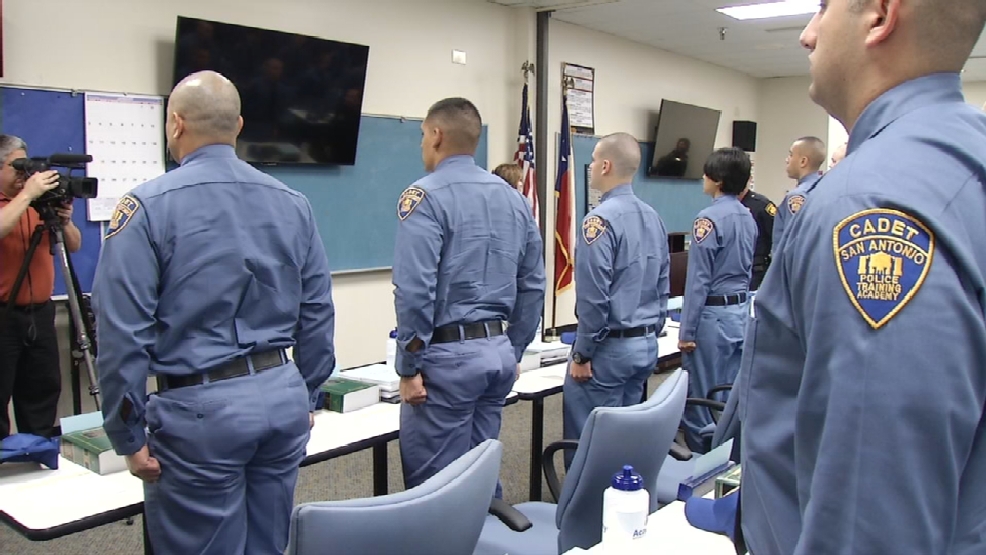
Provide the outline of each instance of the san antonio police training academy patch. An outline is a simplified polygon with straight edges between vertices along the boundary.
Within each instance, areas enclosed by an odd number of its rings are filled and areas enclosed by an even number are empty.
[[[693,236],[696,243],[701,243],[707,236],[713,232],[714,228],[713,222],[710,219],[702,217],[695,220],[693,227]]]
[[[768,202],[765,209],[768,214],[772,217],[776,215],[776,207],[772,202]]]
[[[417,187],[410,187],[401,194],[398,204],[398,216],[401,221],[405,220],[421,202],[425,195],[425,191]]]
[[[935,237],[931,230],[915,218],[902,212],[888,209],[870,209],[856,213],[840,222],[833,230],[833,245],[836,262],[844,288],[854,306],[873,329],[879,329],[895,316],[916,294],[926,278],[932,263],[935,247]]]
[[[805,197],[801,195],[794,195],[789,198],[787,204],[788,209],[792,215],[796,214],[802,207],[805,201]]]
[[[587,245],[590,245],[606,231],[606,226],[604,221],[600,218],[596,216],[590,216],[584,220],[582,228],[583,237]]]
[[[139,202],[133,197],[129,195],[124,195],[119,201],[112,216],[104,239],[108,239],[122,230],[130,221],[141,206]]]

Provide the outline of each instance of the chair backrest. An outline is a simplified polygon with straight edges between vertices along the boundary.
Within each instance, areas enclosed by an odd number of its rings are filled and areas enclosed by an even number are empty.
[[[687,371],[679,369],[670,375],[644,403],[627,407],[598,407],[592,411],[583,430],[575,456],[564,481],[556,514],[559,554],[576,547],[587,549],[601,541],[601,525],[604,490],[610,486],[612,477],[629,463],[643,478],[645,484],[654,484],[676,433],[683,414],[688,385]],[[651,491],[650,500],[650,513],[658,509],[658,497]]]
[[[502,454],[502,443],[491,438],[474,448],[418,487],[391,495],[342,501],[306,503],[295,507],[292,516],[287,555],[317,555],[368,553],[403,553],[411,545],[416,552],[440,555],[459,555],[473,552],[478,542],[498,478]]]

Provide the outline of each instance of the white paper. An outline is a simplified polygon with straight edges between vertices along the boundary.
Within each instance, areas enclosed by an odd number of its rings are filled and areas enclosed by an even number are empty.
[[[88,164],[87,175],[99,179],[97,198],[88,200],[88,220],[93,221],[109,221],[119,198],[140,184],[162,175],[165,171],[164,100],[160,97],[97,93],[86,93],[85,104],[86,132],[86,153],[93,157],[93,161]]]
[[[590,128],[594,128],[593,119],[593,93],[591,92],[574,89],[568,90],[568,102],[570,125],[575,127]]]

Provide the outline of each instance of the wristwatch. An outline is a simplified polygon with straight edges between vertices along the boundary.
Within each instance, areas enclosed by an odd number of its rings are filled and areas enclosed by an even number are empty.
[[[578,364],[585,364],[591,361],[591,358],[585,356],[578,352],[573,352],[573,361]]]

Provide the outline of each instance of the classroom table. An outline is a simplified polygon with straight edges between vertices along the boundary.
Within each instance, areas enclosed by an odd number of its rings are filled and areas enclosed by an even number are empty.
[[[542,501],[542,472],[544,420],[544,402],[545,398],[562,392],[567,369],[567,363],[559,363],[523,373],[514,385],[513,391],[518,394],[518,399],[532,402],[532,419],[529,496],[531,501]],[[666,335],[658,339],[659,365],[680,356],[678,345],[678,323],[669,321],[665,326]]]
[[[736,551],[728,537],[704,531],[693,527],[687,520],[684,513],[685,502],[675,501],[659,509],[650,515],[647,524],[647,532],[644,537],[636,541],[631,549],[621,551],[620,555],[649,555],[653,554],[668,555],[735,555]],[[577,548],[568,551],[563,555],[603,555],[607,552],[600,543],[587,550]],[[714,494],[710,493],[704,497],[713,498]]]

